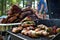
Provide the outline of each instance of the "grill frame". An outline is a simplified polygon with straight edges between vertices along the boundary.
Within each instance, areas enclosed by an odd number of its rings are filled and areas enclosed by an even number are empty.
[[[7,31],[7,33],[9,33],[11,37],[12,40],[22,40],[20,39],[24,40],[53,40],[55,37],[56,39],[57,34],[54,38],[48,39],[49,38],[46,39],[46,37],[44,38],[45,37],[40,37],[40,39],[38,38],[39,39],[34,39],[24,35],[17,33],[19,34],[15,34],[10,31],[12,30]],[[51,27],[55,25],[55,26],[59,27],[60,26],[59,22],[60,24],[60,19],[54,19],[42,20],[39,19],[35,21],[36,25],[43,24],[47,26]],[[24,38],[24,36],[25,36],[25,37]]]

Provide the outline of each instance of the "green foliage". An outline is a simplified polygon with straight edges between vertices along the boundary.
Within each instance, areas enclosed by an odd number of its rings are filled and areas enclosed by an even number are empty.
[[[17,1],[15,0],[10,1],[13,3],[11,4],[16,4]]]
[[[23,0],[17,0],[17,3],[19,3]]]
[[[0,17],[2,15],[0,10]]]

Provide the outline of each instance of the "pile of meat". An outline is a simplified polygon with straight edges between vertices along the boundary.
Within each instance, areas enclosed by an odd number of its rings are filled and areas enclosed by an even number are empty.
[[[18,6],[14,5],[9,9],[11,10],[8,10],[7,15],[9,17],[5,18],[2,18],[4,19],[0,22],[3,23],[16,23],[21,22],[21,20],[28,16],[32,15],[36,12],[34,10],[29,7],[24,8],[26,9],[20,8]]]
[[[35,26],[35,22],[31,20],[26,20],[28,21],[24,20],[21,25],[17,26],[19,27],[14,27],[12,30],[13,33],[20,33],[26,36],[28,36],[34,38],[42,36],[50,37],[54,37],[55,35],[56,34],[60,32],[60,28],[55,27],[57,26],[49,27],[48,27],[42,24]]]

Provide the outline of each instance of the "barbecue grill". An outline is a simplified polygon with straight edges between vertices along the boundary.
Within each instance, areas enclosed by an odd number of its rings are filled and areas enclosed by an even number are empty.
[[[13,40],[53,40],[57,39],[60,40],[59,36],[60,38],[60,33],[56,35],[56,36],[51,38],[47,37],[43,37],[41,36],[37,38],[31,38],[27,36],[23,35],[20,33],[15,34],[11,32],[13,31],[9,30],[7,32],[9,35],[8,39]],[[60,24],[60,19],[55,19],[45,20],[41,20],[39,19],[35,21],[36,25],[43,24],[48,26],[51,27],[55,25],[55,26],[59,27],[60,26],[59,22]],[[10,38],[9,39],[9,37],[10,37]]]

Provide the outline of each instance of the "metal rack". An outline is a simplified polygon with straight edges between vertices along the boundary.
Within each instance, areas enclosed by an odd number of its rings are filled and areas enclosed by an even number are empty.
[[[13,26],[20,25],[22,23],[12,23],[8,24],[0,24],[0,32],[1,30],[0,34],[2,35],[3,30],[5,32],[8,30],[13,28]]]
[[[10,35],[11,40],[51,40],[49,38],[45,37],[41,37],[41,36],[37,38],[31,38],[27,36],[20,34],[22,33],[15,34],[10,31],[12,30],[8,31],[7,31]]]

